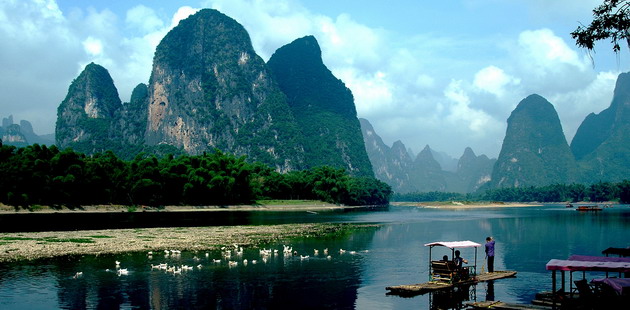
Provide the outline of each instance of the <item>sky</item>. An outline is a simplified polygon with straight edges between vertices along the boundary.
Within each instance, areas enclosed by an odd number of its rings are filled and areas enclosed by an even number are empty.
[[[369,121],[388,146],[399,139],[416,154],[427,145],[458,159],[469,146],[479,155],[498,156],[511,112],[521,100],[533,93],[540,94],[553,104],[559,115],[567,141],[571,141],[579,125],[589,113],[599,113],[610,105],[616,79],[620,72],[630,71],[630,53],[625,45],[619,54],[613,53],[610,42],[598,42],[592,54],[575,46],[570,34],[581,23],[587,25],[592,19],[592,11],[602,0],[457,0],[439,1],[417,0],[382,1],[356,0],[207,0],[203,1],[15,0],[0,0],[0,118],[13,115],[14,121],[29,120],[37,134],[54,133],[57,108],[66,96],[70,84],[90,61],[104,66],[111,75],[123,102],[129,101],[132,89],[139,83],[148,83],[155,48],[166,33],[186,17],[202,8],[214,8],[236,20],[249,32],[255,50],[266,62],[276,49],[306,35],[313,35],[319,42],[324,63],[353,93],[358,116]]]

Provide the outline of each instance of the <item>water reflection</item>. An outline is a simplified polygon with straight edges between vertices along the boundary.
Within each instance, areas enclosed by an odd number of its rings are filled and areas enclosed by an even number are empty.
[[[470,301],[476,301],[476,285],[465,285],[463,286],[457,286],[450,289],[437,291],[430,293],[429,299],[430,305],[430,309],[434,310],[443,309],[457,309],[457,310],[466,308],[466,303]]]
[[[58,283],[57,294],[60,309],[116,309],[120,308],[165,309],[181,308],[186,309],[257,309],[306,308],[343,309],[354,309],[357,296],[357,290],[361,285],[362,261],[367,254],[375,228],[340,238],[326,238],[318,240],[294,240],[292,244],[298,255],[284,255],[281,245],[272,245],[280,252],[263,258],[257,248],[244,249],[242,256],[232,256],[230,260],[238,262],[238,266],[230,267],[227,260],[217,251],[205,253],[185,252],[178,256],[147,258],[147,254],[139,254],[72,257],[58,260],[47,260],[44,264],[50,264],[54,270],[54,279]],[[150,267],[164,262],[170,266],[193,265],[193,270],[175,274]],[[115,260],[121,261],[120,267],[129,269],[129,275],[120,276],[116,273]],[[329,254],[323,254],[324,245],[329,248]],[[349,249],[346,253],[338,253],[339,248]],[[82,270],[82,276],[75,277],[77,270]],[[221,263],[214,263],[213,259],[221,259]],[[313,249],[321,249],[316,256]]]

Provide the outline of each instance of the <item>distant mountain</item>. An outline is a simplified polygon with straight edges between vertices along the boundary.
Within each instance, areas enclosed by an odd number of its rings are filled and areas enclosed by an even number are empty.
[[[630,125],[628,121],[630,117],[630,73],[623,73],[618,76],[612,102],[609,107],[598,114],[590,113],[578,129],[571,144],[571,149],[579,163],[582,171],[581,182],[590,183],[601,181],[607,181],[618,182],[628,178],[630,174]]]
[[[367,155],[356,110],[352,93],[341,80],[337,79],[324,64],[321,57],[321,51],[317,41],[313,36],[306,36],[280,48],[271,56],[268,65],[282,91],[286,94],[289,106],[304,138],[305,163],[307,167],[326,165],[344,168],[352,174],[359,175],[373,176],[372,166]]]
[[[443,171],[455,172],[457,171],[458,163],[458,159],[452,157],[446,153],[433,150],[431,150],[433,158],[439,163]]]
[[[508,126],[499,157],[493,168],[491,187],[541,186],[556,183],[569,183],[577,181],[577,165],[564,136],[559,118],[552,104],[542,97],[534,94],[522,100],[511,114],[507,121]]]
[[[32,124],[28,121],[22,119],[19,124],[14,124],[12,114],[7,117],[2,119],[2,126],[0,126],[0,140],[2,140],[3,144],[12,145],[20,147],[32,144],[49,145],[54,144],[54,136],[50,134],[46,135],[37,135],[33,130]]]
[[[458,190],[452,190],[458,192],[475,192],[485,184],[491,181],[492,172],[496,159],[490,159],[484,154],[477,156],[471,148],[467,147],[458,162],[456,173],[465,188]]]
[[[375,131],[367,119],[359,118],[366,151],[370,160],[376,178],[392,186],[393,190],[399,192],[409,192],[415,190],[410,181],[409,176],[413,159],[410,158],[403,143],[397,140],[391,148],[386,145]]]
[[[435,191],[446,191],[448,187],[444,174],[440,165],[433,157],[433,152],[427,144],[424,149],[417,155],[413,163],[410,178],[412,183],[416,189],[416,191],[424,192]]]
[[[56,138],[56,144],[60,149],[70,147],[77,151],[89,154],[115,148],[111,142],[118,142],[110,138],[110,129],[119,111],[122,107],[118,92],[108,71],[99,65],[90,62],[70,86],[67,95],[58,108],[55,134]]]
[[[488,158],[484,155],[477,157],[471,149],[467,148],[457,166],[456,171],[444,171],[439,162],[435,159],[433,154],[444,154],[433,150],[427,145],[415,158],[411,157],[409,151],[401,141],[394,142],[391,148],[385,145],[368,120],[360,119],[361,126],[367,152],[373,167],[376,178],[389,184],[398,193],[437,191],[449,191],[465,193],[474,191],[484,184],[489,181],[493,165],[496,160]]]

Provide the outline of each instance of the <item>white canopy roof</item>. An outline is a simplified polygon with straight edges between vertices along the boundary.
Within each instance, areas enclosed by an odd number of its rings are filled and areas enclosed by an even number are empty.
[[[481,246],[481,244],[470,241],[453,241],[449,242],[435,242],[424,244],[424,246],[431,246],[429,247],[438,246],[442,246],[447,247],[451,249],[456,248],[479,247]]]

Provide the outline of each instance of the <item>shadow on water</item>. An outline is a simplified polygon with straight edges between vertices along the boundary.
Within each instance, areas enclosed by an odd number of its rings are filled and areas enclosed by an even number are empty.
[[[372,207],[343,209],[315,212],[297,211],[293,212],[277,211],[245,211],[223,210],[214,211],[138,212],[77,212],[55,213],[22,213],[0,214],[0,232],[23,232],[77,230],[89,230],[135,228],[170,227],[215,226],[258,225],[284,224],[291,223],[312,223],[329,221],[347,215],[354,215],[368,212],[387,211],[388,207]]]
[[[464,304],[470,301],[477,301],[476,293],[477,285],[466,285],[452,288],[447,290],[443,290],[430,293],[429,300],[429,305],[430,309],[434,310],[443,309],[464,309],[468,307]]]

